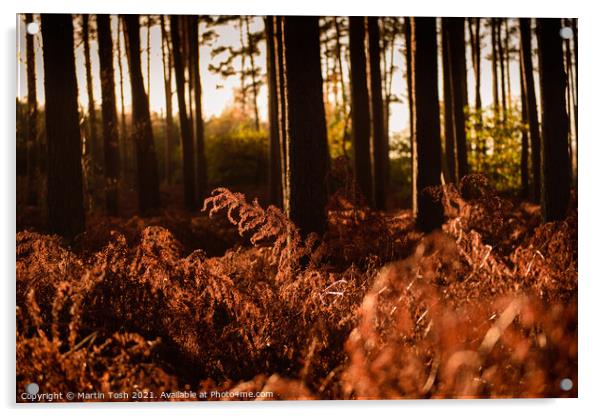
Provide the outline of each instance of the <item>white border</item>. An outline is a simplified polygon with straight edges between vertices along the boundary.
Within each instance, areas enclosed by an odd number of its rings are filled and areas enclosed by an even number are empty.
[[[140,412],[150,416],[163,415],[167,412],[179,415],[233,415],[246,414],[268,416],[297,415],[332,415],[359,416],[374,412],[389,415],[500,416],[542,413],[561,416],[594,414],[589,411],[600,407],[598,399],[601,384],[600,353],[602,349],[600,330],[602,278],[598,272],[600,260],[599,240],[602,236],[600,224],[600,176],[598,168],[602,156],[601,119],[600,46],[602,17],[594,1],[575,0],[567,1],[542,1],[504,0],[495,2],[467,0],[439,1],[394,1],[390,0],[344,1],[305,0],[301,1],[255,0],[210,1],[204,0],[147,0],[143,2],[122,0],[78,1],[56,0],[44,2],[30,0],[8,1],[1,2],[2,50],[0,70],[3,94],[0,115],[3,134],[0,140],[1,170],[3,184],[1,257],[3,274],[2,303],[3,329],[0,343],[2,366],[0,385],[1,405],[9,415],[78,415],[85,414],[102,416],[126,408],[128,413]],[[15,14],[22,12],[214,14],[278,14],[440,16],[579,17],[580,85],[579,207],[579,279],[579,400],[446,400],[424,401],[322,402],[300,402],[249,404],[236,403],[132,404],[124,406],[115,404],[26,406],[14,405],[15,282],[15,239],[15,106],[16,86],[15,49]]]

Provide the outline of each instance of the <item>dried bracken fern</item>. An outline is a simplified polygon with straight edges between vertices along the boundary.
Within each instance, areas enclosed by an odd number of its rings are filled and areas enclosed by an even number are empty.
[[[262,242],[270,242],[271,252],[274,261],[278,267],[278,279],[282,280],[294,273],[299,266],[301,258],[310,257],[314,264],[319,262],[320,254],[317,235],[311,234],[303,241],[298,229],[286,216],[281,210],[274,206],[263,209],[256,200],[249,204],[242,193],[235,193],[225,188],[217,188],[212,192],[212,196],[206,199],[203,208],[211,216],[221,211],[225,211],[228,219],[231,223],[237,226],[240,235],[249,234],[251,243],[255,245]]]
[[[353,186],[333,195],[328,208],[328,231],[323,237],[311,236],[303,240],[294,224],[277,207],[262,208],[257,201],[247,202],[244,195],[223,188],[215,190],[203,205],[210,217],[167,213],[162,217],[104,222],[94,219],[91,230],[71,249],[57,238],[26,231],[17,233],[17,394],[30,382],[37,381],[43,391],[165,391],[193,387],[199,390],[273,392],[273,399],[293,399],[576,396],[577,386],[567,393],[559,389],[560,378],[576,379],[577,216],[574,208],[566,221],[539,225],[538,208],[526,203],[512,203],[495,195],[483,176],[464,177],[458,190],[451,184],[430,191],[444,208],[444,230],[426,235],[416,229],[410,211],[383,213],[366,208]],[[217,256],[208,255],[205,239],[219,240],[233,231],[240,235],[238,240],[227,237],[229,248]],[[195,240],[189,229],[207,236]],[[225,222],[236,226],[226,231]]]
[[[497,295],[495,291],[474,293],[460,287],[471,284],[460,278],[476,267],[466,268],[454,259],[459,258],[454,241],[444,236],[433,236],[421,244],[414,255],[401,263],[384,268],[362,303],[360,323],[351,333],[347,346],[351,363],[344,376],[347,396],[351,398],[512,397],[538,397],[571,395],[560,389],[560,380],[567,377],[576,382],[576,298],[566,303],[548,303],[527,293],[513,292]],[[499,285],[489,281],[490,286]],[[547,316],[546,310],[554,312]]]

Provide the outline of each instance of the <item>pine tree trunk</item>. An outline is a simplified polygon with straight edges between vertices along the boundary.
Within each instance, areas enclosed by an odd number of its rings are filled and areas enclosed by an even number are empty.
[[[508,109],[511,110],[512,108],[512,95],[510,77],[510,54],[509,41],[510,35],[508,23],[508,18],[503,18],[504,26],[504,33],[505,31],[504,46],[505,52],[506,80],[508,104]]]
[[[500,72],[500,76],[499,80],[501,89],[501,103],[502,119],[505,124],[505,122],[507,117],[506,114],[508,107],[507,102],[507,98],[505,84],[505,53],[502,42],[501,35],[501,19],[497,19],[497,23],[496,27],[497,33],[496,37],[497,43],[498,58],[497,61],[499,66]]]
[[[573,59],[574,52],[571,48],[571,40],[567,38],[564,42],[568,84],[567,95],[567,99],[569,119],[569,124],[570,140],[569,145],[571,169],[571,183],[573,183],[573,172],[577,173],[576,157],[577,149],[577,128],[578,130],[577,111],[576,82],[576,54]],[[570,26],[575,19],[565,19],[565,26]],[[575,162],[575,167],[573,171],[573,162]],[[575,67],[573,67],[573,63],[575,63]]]
[[[490,21],[491,36],[492,54],[492,66],[491,70],[493,78],[492,82],[493,90],[493,104],[494,116],[497,121],[499,116],[500,106],[499,98],[498,81],[498,71],[497,32],[497,27],[496,18],[491,18]]]
[[[456,150],[455,136],[453,119],[454,115],[452,92],[452,86],[451,67],[449,47],[449,22],[448,18],[441,18],[441,47],[443,80],[444,110],[444,125],[445,147],[445,171],[447,174],[447,181],[453,183],[457,183]]]
[[[384,130],[382,90],[380,60],[380,38],[378,18],[374,17],[367,17],[366,22],[368,41],[369,77],[370,95],[370,103],[372,151],[373,186],[374,200],[374,207],[379,210],[384,210],[386,207],[387,179],[387,173],[389,162],[389,148]]]
[[[537,19],[540,84],[542,111],[542,182],[542,216],[544,222],[562,220],[566,217],[570,195],[568,145],[568,123],[566,109],[565,92],[567,84],[563,63],[562,42],[559,34],[561,26],[560,19],[553,18]]]
[[[160,203],[158,173],[148,98],[145,92],[141,61],[140,30],[139,15],[123,15],[125,24],[132,99],[132,124],[133,130],[132,139],[135,144],[139,210],[144,213],[159,207]]]
[[[189,123],[192,140],[192,148],[194,151],[194,136],[195,128],[194,105],[194,99],[193,76],[191,66],[192,59],[191,54],[189,20],[186,16],[182,16],[180,23],[180,40],[182,47],[182,59],[184,71],[185,86],[187,86],[187,95],[186,102],[187,106],[186,110]],[[196,169],[193,169],[194,175],[196,179]],[[193,161],[196,159],[193,152]]]
[[[275,38],[274,42],[275,54],[276,83],[278,103],[278,121],[280,144],[281,183],[282,203],[282,207],[286,213],[289,200],[289,193],[288,179],[289,177],[288,148],[287,129],[288,119],[286,104],[286,85],[284,65],[285,58],[284,55],[283,32],[283,17],[277,16],[274,19],[274,32]]]
[[[319,23],[317,17],[287,16],[283,18],[282,33],[283,37],[287,120],[288,199],[285,208],[290,218],[299,228],[303,237],[312,232],[322,234],[326,229],[326,204],[327,200],[326,183],[329,166],[329,154],[327,142],[325,113],[323,102],[323,83],[321,71]]]
[[[113,43],[110,24],[110,15],[97,15],[97,23],[100,69],[101,81],[103,135],[104,161],[105,191],[107,213],[115,217],[118,213],[118,195],[119,161],[118,124],[117,117],[113,58]]]
[[[160,19],[162,38],[162,54],[164,78],[164,83],[166,106],[166,111],[165,166],[165,177],[167,184],[172,184],[173,159],[173,146],[175,143],[175,132],[173,124],[172,79],[172,57],[169,38],[165,25],[165,19],[162,14]]]
[[[440,128],[437,74],[437,62],[436,19],[431,17],[411,18],[412,28],[412,59],[414,118],[416,141],[413,165],[415,169],[416,185],[413,190],[414,198],[417,203],[417,224],[423,231],[430,231],[440,227],[443,222],[443,207],[430,192],[429,187],[440,185],[441,165],[441,151]]]
[[[38,156],[40,148],[39,144],[37,123],[38,121],[38,112],[35,61],[34,36],[30,34],[26,34],[26,54],[27,88],[28,93],[27,98],[27,191],[27,203],[30,205],[37,205],[38,201],[39,165]],[[27,25],[33,22],[33,14],[25,14],[25,23]]]
[[[275,19],[272,15],[264,18],[265,25],[267,53],[266,58],[266,63],[268,79],[268,108],[269,130],[269,162],[268,177],[269,203],[278,207],[282,207],[282,191],[280,151],[280,141],[278,115],[278,91],[277,78],[278,74],[276,53],[275,46]]]
[[[147,15],[147,29],[146,33],[147,57],[146,55],[147,60],[146,64],[147,70],[147,94],[149,102],[150,103],[151,84],[150,80],[151,76],[151,44],[150,37],[152,20],[150,15]]]
[[[190,38],[191,58],[190,69],[192,73],[192,78],[194,90],[195,116],[196,121],[195,128],[195,137],[196,141],[195,145],[196,157],[195,165],[196,169],[196,181],[198,192],[198,201],[202,202],[206,196],[207,188],[207,163],[205,155],[205,142],[204,125],[202,113],[202,94],[201,79],[199,63],[199,39],[198,16],[189,16],[190,30]]]
[[[86,86],[88,98],[88,111],[89,143],[87,140],[85,148],[86,154],[90,154],[92,159],[96,159],[98,148],[98,137],[96,129],[96,113],[92,78],[89,39],[90,30],[89,25],[89,14],[82,14],[83,20],[82,33],[84,53],[86,76]]]
[[[480,18],[474,18],[475,22],[474,37],[471,43],[472,47],[472,51],[473,67],[475,79],[475,109],[479,114],[482,108],[481,90],[480,92],[481,84],[481,53],[480,30]],[[471,29],[471,37],[474,35]],[[470,27],[472,28],[472,24]]]
[[[529,194],[529,140],[528,131],[526,127],[528,124],[528,110],[527,112],[528,105],[525,84],[522,75],[520,78],[521,100],[521,122],[525,127],[521,128],[521,196],[524,198],[528,198]],[[520,64],[521,76],[524,71],[522,62]]]
[[[81,144],[77,98],[78,94],[75,69],[72,15],[63,14],[41,14],[42,28],[44,71],[45,109],[48,160],[47,183],[48,223],[49,231],[71,239],[85,230],[85,220],[82,185]]]
[[[397,25],[394,25],[388,39],[383,39],[382,43],[383,47],[381,49],[382,71],[383,77],[382,81],[383,101],[383,128],[385,141],[388,145],[390,142],[389,128],[390,124],[390,108],[392,96],[392,85],[393,75],[396,68],[394,64],[395,52],[395,39],[397,35]],[[386,171],[386,177],[385,182],[389,185],[390,177],[390,164],[387,164]],[[383,32],[383,38],[385,37],[386,21],[382,18],[380,22]],[[390,59],[386,59],[388,55]]]
[[[539,115],[536,100],[532,58],[531,39],[531,18],[521,18],[519,24],[521,43],[520,41],[521,49],[520,47],[522,70],[522,78],[524,83],[527,106],[526,106],[529,124],[529,135],[531,147],[531,167],[533,175],[531,194],[532,201],[536,202],[540,202],[541,178],[541,141],[539,121]]]
[[[365,50],[365,29],[363,17],[349,17],[349,24],[350,71],[351,79],[351,99],[353,159],[355,179],[362,193],[368,202],[372,202],[372,178],[370,152],[370,114],[368,110],[370,106],[368,91],[367,66]]]
[[[572,141],[573,135],[572,131],[573,121],[573,103],[571,94],[573,81],[572,78],[572,55],[570,49],[570,40],[568,39],[563,40],[563,51],[565,71],[567,79],[567,88],[565,94],[567,106],[567,114],[568,130],[569,134],[568,138],[569,166],[569,183],[572,183],[573,171],[572,160],[573,162]],[[564,22],[562,26],[566,26]]]
[[[180,17],[172,14],[171,19],[171,30],[172,46],[174,61],[174,70],[175,70],[180,128],[182,146],[184,181],[185,204],[191,209],[194,209],[196,205],[195,192],[195,176],[192,132],[187,112],[185,78],[182,54],[182,42],[180,38]]]
[[[475,27],[473,32],[472,26],[472,22],[469,21],[472,55],[472,62],[475,80],[475,110],[477,114],[477,119],[475,129],[475,134],[477,135],[482,131],[483,123],[482,109],[481,88],[481,47],[480,30],[481,18],[474,18]],[[481,160],[485,154],[485,147],[482,141],[478,141],[478,146],[476,150],[477,155],[475,168],[478,172],[481,168],[480,164]]]
[[[332,86],[331,77],[332,77],[331,73],[330,64],[328,42],[327,36],[324,36],[324,40],[322,37],[322,33],[321,31],[320,43],[320,47],[324,52],[324,59],[320,62],[324,64],[323,74],[326,74],[326,77],[323,82],[324,90],[324,95],[328,100],[331,94]],[[338,103],[338,97],[334,93],[335,109]]]
[[[574,82],[573,89],[574,105],[575,129],[575,136],[576,144],[578,144],[578,81],[578,34],[577,19],[573,18],[571,21],[573,33],[573,46],[575,65]],[[575,149],[575,161],[577,161],[577,153],[578,147],[576,146]]]
[[[455,176],[457,181],[469,173],[467,157],[465,115],[464,110],[468,105],[467,80],[466,55],[465,46],[465,22],[464,18],[448,18],[448,24],[449,56],[450,68],[454,137],[456,161],[455,165],[457,170]]]
[[[127,128],[125,108],[124,85],[124,75],[122,59],[121,40],[122,32],[125,40],[125,34],[123,30],[123,22],[121,18],[117,17],[118,21],[118,37],[117,46],[118,62],[120,85],[120,101],[121,105],[120,109],[121,125],[120,133],[121,139],[121,159],[123,170],[122,170],[124,179],[127,179],[129,172],[128,168],[129,164],[128,148],[130,140]]]
[[[411,17],[404,17],[404,24],[405,57],[406,61],[406,78],[409,114],[410,148],[412,165],[411,170],[411,182],[412,208],[414,216],[416,216],[418,207],[417,194],[414,190],[417,190],[417,159],[415,155],[416,152],[415,123],[413,91],[414,90],[413,73],[412,30]]]
[[[395,64],[395,58],[396,54],[395,41],[398,34],[397,27],[392,35],[390,42],[389,69],[389,75],[387,83],[385,87],[386,92],[385,105],[384,127],[386,142],[390,145],[390,126],[391,108],[393,84],[394,73],[398,67]],[[390,162],[387,166],[387,174],[386,183],[390,185]]]

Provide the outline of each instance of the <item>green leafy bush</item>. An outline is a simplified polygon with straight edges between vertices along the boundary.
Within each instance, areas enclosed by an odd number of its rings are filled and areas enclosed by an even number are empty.
[[[399,193],[402,200],[407,201],[411,198],[412,184],[412,168],[410,136],[406,134],[399,132],[390,135],[390,183],[393,191]]]
[[[269,135],[264,125],[257,131],[251,121],[234,109],[230,109],[206,122],[206,153],[209,181],[214,184],[243,185],[253,185],[267,182],[268,168],[268,153]]]
[[[346,109],[341,106],[336,106],[329,102],[325,102],[325,108],[327,127],[327,136],[329,148],[329,152],[332,159],[342,156],[351,156],[352,152],[351,121]]]
[[[517,191],[521,185],[520,167],[521,151],[521,138],[523,130],[528,127],[522,122],[519,107],[513,107],[503,113],[495,114],[491,108],[484,109],[479,112],[471,109],[467,110],[467,131],[468,159],[471,171],[485,174],[495,188],[500,191]]]

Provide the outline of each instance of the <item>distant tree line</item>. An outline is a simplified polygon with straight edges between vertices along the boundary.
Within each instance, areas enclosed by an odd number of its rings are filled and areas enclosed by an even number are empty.
[[[479,155],[496,152],[496,143],[483,141],[476,144],[469,137],[485,125],[481,95],[483,42],[489,39],[492,82],[493,112],[496,126],[508,126],[513,109],[520,107],[521,131],[520,153],[521,195],[541,204],[544,222],[563,219],[566,214],[577,151],[577,19],[436,18],[267,16],[262,19],[264,30],[256,30],[249,16],[210,17],[188,16],[40,15],[43,45],[45,138],[40,133],[33,36],[26,36],[27,97],[26,168],[28,205],[41,204],[36,185],[45,177],[49,230],[70,238],[85,230],[85,190],[92,178],[101,176],[106,214],[119,216],[119,183],[130,177],[138,196],[138,211],[149,214],[161,206],[159,182],[173,183],[175,143],[180,142],[185,206],[195,210],[207,194],[208,180],[202,100],[201,64],[225,78],[239,77],[237,99],[243,111],[251,114],[255,129],[260,130],[258,95],[263,84],[268,89],[269,163],[269,200],[283,209],[304,234],[325,232],[327,223],[328,178],[334,151],[349,158],[355,184],[368,205],[378,210],[386,209],[391,180],[389,125],[392,105],[405,101],[408,107],[411,162],[412,205],[419,227],[426,231],[441,227],[444,212],[429,190],[446,182],[457,184],[468,173],[481,171]],[[160,26],[165,97],[165,132],[158,133],[151,120],[150,104],[150,28]],[[233,25],[239,32],[239,44],[214,46],[212,56],[222,60],[216,64],[199,61],[200,44],[213,45],[219,25]],[[79,40],[83,46],[88,109],[79,107],[74,52]],[[97,115],[90,41],[97,38],[101,91],[101,133],[97,132]],[[512,103],[511,62],[520,64],[520,103]],[[404,56],[405,93],[393,90],[393,79],[402,64],[394,62],[400,51]],[[128,72],[132,98],[131,123],[127,124],[124,100],[124,73]],[[164,137],[164,170],[160,176],[155,137]],[[476,94],[469,105],[467,76],[472,69]],[[143,62],[141,32],[146,34],[147,62]],[[333,120],[341,125],[340,133],[333,137],[329,125]],[[442,67],[443,97],[439,98],[439,59]],[[561,28],[571,28],[573,38],[561,37]],[[176,123],[172,100],[175,92],[179,111]],[[266,49],[265,64],[259,64],[261,44]],[[326,104],[333,99],[335,112],[330,114]],[[476,114],[476,124],[469,123],[468,112]],[[24,23],[31,23],[35,17],[27,13]],[[534,34],[537,38],[537,51],[531,46]],[[122,55],[127,56],[127,70],[122,66]],[[90,161],[101,161],[99,170]],[[336,141],[336,151],[328,144]]]

